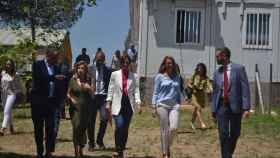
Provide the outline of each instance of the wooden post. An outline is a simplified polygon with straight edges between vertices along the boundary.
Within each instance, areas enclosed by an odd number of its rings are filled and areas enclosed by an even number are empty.
[[[259,101],[258,92],[257,83],[256,76],[255,76],[254,89],[255,96],[254,94],[255,98],[254,96],[255,103],[254,110],[257,110],[255,109],[259,107]],[[255,64],[255,75],[256,73],[258,70],[258,66],[259,65]]]
[[[273,95],[272,88],[273,74],[273,67],[271,66],[273,66],[271,62],[270,65],[270,75],[269,90],[269,101],[268,110],[268,114],[271,115],[271,106],[273,97],[271,96]]]
[[[257,70],[255,73],[256,78],[257,88],[258,89],[257,92],[258,92],[259,100],[261,108],[262,114],[266,113],[264,111],[264,105],[262,93],[260,80],[260,76],[257,64],[256,66],[256,70]]]

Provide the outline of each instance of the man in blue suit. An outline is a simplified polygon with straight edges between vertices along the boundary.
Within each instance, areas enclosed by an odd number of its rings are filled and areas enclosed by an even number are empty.
[[[241,127],[241,123],[242,115],[245,117],[249,117],[250,104],[250,91],[249,84],[246,72],[244,66],[230,62],[231,53],[229,49],[225,47],[217,50],[216,55],[217,62],[220,66],[218,70],[214,73],[213,84],[213,95],[212,114],[215,120],[217,121],[220,141],[222,158],[232,158],[236,145],[238,139],[240,135]]]
[[[52,153],[55,149],[55,142],[57,131],[55,127],[56,115],[56,111],[59,105],[60,100],[59,98],[60,90],[57,81],[62,80],[66,77],[63,75],[59,75],[59,71],[56,65],[55,65],[57,61],[58,57],[58,52],[54,50],[48,49],[46,55],[45,59],[34,62],[32,66],[32,78],[31,101],[31,112],[34,129],[35,140],[37,149],[37,158],[43,158],[44,148],[43,144],[44,136],[44,130],[45,132],[45,158],[52,158]]]

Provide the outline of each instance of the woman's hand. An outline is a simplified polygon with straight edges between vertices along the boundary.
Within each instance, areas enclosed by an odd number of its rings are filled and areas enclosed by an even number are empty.
[[[69,98],[72,104],[77,104],[78,103],[77,100],[72,97]]]
[[[92,87],[87,83],[81,83],[81,89],[87,91],[91,91],[92,89]]]

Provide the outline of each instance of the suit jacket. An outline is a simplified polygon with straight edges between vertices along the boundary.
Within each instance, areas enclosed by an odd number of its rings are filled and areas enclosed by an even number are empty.
[[[108,88],[109,84],[112,71],[112,70],[105,65],[103,65],[103,78],[105,93],[108,93]],[[96,83],[96,73],[97,69],[95,65],[94,64],[90,66],[89,67],[89,71],[88,71],[90,76],[92,79],[92,83],[95,87]]]
[[[31,106],[37,106],[48,102],[49,92],[50,87],[49,87],[51,80],[54,84],[54,94],[53,99],[59,102],[59,94],[60,94],[58,81],[53,77],[59,73],[59,70],[57,66],[55,66],[53,67],[54,71],[53,75],[49,75],[47,68],[47,67],[44,60],[40,60],[33,63],[32,68],[32,80],[31,99]]]
[[[114,115],[118,115],[121,109],[121,103],[123,92],[122,74],[121,70],[119,70],[112,73],[109,86],[108,91],[107,99],[105,100],[112,102],[112,114]],[[140,97],[139,85],[139,81],[136,74],[129,72],[128,79],[128,95],[133,112],[134,112],[137,105],[140,105],[141,102]]]
[[[229,79],[229,102],[232,112],[237,114],[242,113],[246,110],[250,110],[250,104],[251,106],[250,99],[250,89],[248,80],[245,68],[244,66],[238,64],[232,63],[231,65],[231,69]],[[221,100],[219,99],[223,97],[223,84],[224,80],[223,73],[223,67],[221,67],[214,73],[213,84],[213,89],[212,112],[216,113],[220,105],[222,107],[222,103],[218,102]]]

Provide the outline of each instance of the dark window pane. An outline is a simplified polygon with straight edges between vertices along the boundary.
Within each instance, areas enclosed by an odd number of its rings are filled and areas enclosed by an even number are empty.
[[[199,14],[198,19],[198,23],[199,21],[198,26],[198,38],[197,42],[200,43],[200,38],[201,34],[200,36],[201,32],[201,12],[199,12],[198,16]]]
[[[185,11],[182,11],[181,20],[181,40],[180,38],[181,43],[184,43],[185,39],[184,37],[185,35],[185,31],[184,33],[185,27]]]
[[[246,30],[246,44],[249,44],[249,35],[250,37],[249,28],[250,24],[249,21],[250,23],[249,19],[250,21],[249,17],[250,19],[250,14],[247,14],[247,18],[246,25],[247,23]]]
[[[177,25],[176,32],[176,43],[181,43],[181,41],[180,38],[181,40],[180,33],[180,28],[181,20],[180,22],[181,18],[181,12],[179,9],[177,12],[177,19],[176,20],[177,22],[176,27]]]
[[[259,14],[259,19],[258,28],[259,26],[258,35],[258,45],[261,45],[262,43],[262,38],[263,40],[262,36],[263,38],[262,33],[262,28],[263,18],[263,14]]]
[[[267,14],[267,30],[266,35],[267,33],[267,38],[266,45],[269,45],[269,38],[270,38],[269,34],[270,28],[269,29],[270,25],[269,27],[270,21],[269,23],[270,19],[270,14]]]
[[[190,36],[189,31],[190,28],[189,27],[190,22],[189,24],[190,16],[190,12],[187,11],[186,14],[186,33],[185,31],[186,35],[185,38],[186,36],[186,42],[189,42],[189,34]]]

